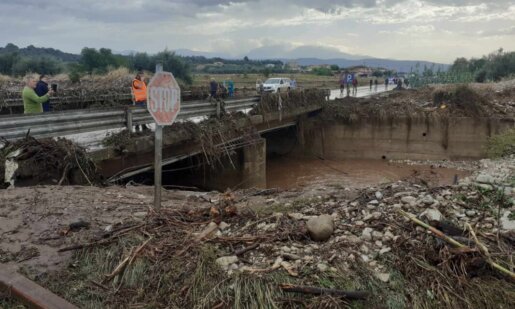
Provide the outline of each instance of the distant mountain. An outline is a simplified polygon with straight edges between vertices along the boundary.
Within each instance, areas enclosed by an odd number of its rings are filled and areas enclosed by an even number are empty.
[[[175,52],[178,55],[187,57],[188,56],[202,56],[208,58],[217,58],[232,59],[236,59],[239,57],[235,57],[224,53],[212,52],[198,51],[187,49],[176,49]],[[245,56],[241,56],[242,59]]]
[[[426,66],[430,68],[434,65],[436,71],[439,67],[442,71],[446,71],[450,66],[449,64],[435,63],[426,61],[406,60],[383,59],[377,58],[370,58],[354,60],[340,58],[330,59],[308,58],[300,58],[294,60],[299,65],[304,66],[313,65],[334,64],[340,67],[349,67],[362,65],[370,67],[380,67],[399,72],[409,72],[412,68],[415,69],[418,63],[421,70]],[[283,62],[291,61],[291,59],[282,59]]]
[[[367,56],[359,55],[354,55],[342,52],[337,48],[321,46],[307,45],[296,47],[292,47],[288,45],[276,44],[278,45],[270,45],[257,48],[250,51],[247,55],[250,59],[292,59],[316,57],[318,59],[328,59],[341,58],[353,60],[368,58]]]
[[[43,48],[37,47],[30,45],[24,48],[20,48],[12,43],[8,43],[5,47],[0,47],[0,55],[15,52],[22,56],[33,57],[45,57],[54,58],[62,61],[69,62],[74,62],[79,61],[80,55],[68,53],[63,52],[59,50],[51,48]]]

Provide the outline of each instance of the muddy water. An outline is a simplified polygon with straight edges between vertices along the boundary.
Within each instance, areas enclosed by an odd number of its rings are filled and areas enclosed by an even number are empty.
[[[439,168],[423,165],[419,165],[413,166],[379,160],[342,160],[338,161],[304,158],[282,157],[267,160],[267,186],[270,188],[291,188],[300,187],[317,183],[323,184],[324,183],[339,184],[346,187],[355,187],[360,188],[393,181],[410,179],[419,181],[432,187],[436,186],[451,185],[454,181],[456,177],[461,178],[465,177],[470,174],[469,172],[446,168]]]

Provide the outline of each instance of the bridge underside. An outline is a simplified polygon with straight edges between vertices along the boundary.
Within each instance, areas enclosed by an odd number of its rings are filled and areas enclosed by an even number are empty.
[[[195,174],[181,174],[181,180],[193,186],[213,189],[224,190],[229,187],[234,188],[266,187],[266,140],[259,136],[272,131],[296,126],[311,114],[315,113],[320,110],[320,106],[311,106],[297,109],[293,111],[274,112],[261,115],[250,116],[251,123],[258,135],[251,138],[247,136],[235,136],[226,140],[224,145],[220,145],[224,151],[223,156],[210,159],[203,148],[202,143],[194,142],[177,134],[165,135],[163,139],[163,163],[166,178],[166,166],[190,158],[191,166],[198,166]],[[92,154],[103,177],[113,182],[124,181],[141,173],[153,173],[154,147],[153,136],[137,137],[121,152],[111,147],[95,151]],[[248,126],[249,119],[245,118],[237,122],[242,126]],[[303,136],[298,136],[299,141],[303,140]]]

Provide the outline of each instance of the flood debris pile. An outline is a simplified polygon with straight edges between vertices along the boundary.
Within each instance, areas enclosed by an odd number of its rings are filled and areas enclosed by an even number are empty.
[[[221,157],[226,156],[230,157],[238,149],[244,146],[253,145],[259,141],[259,136],[248,115],[240,112],[222,113],[220,118],[214,116],[197,123],[190,121],[175,122],[173,126],[168,126],[164,128],[164,139],[166,144],[168,140],[174,145],[178,145],[186,143],[193,144],[199,144],[205,163],[212,166],[217,166],[218,163],[222,164]],[[149,138],[153,136],[153,132],[149,131],[136,133],[130,133],[127,129],[116,133],[110,134],[103,139],[102,145],[112,147],[121,154],[131,151],[129,149],[135,138],[145,137]]]
[[[298,192],[256,189],[218,194],[210,193],[189,195],[188,202],[172,203],[157,212],[150,210],[142,222],[122,226],[88,243],[61,250],[77,250],[69,267],[60,272],[49,274],[41,283],[83,308],[126,308],[131,307],[182,308],[341,308],[346,306],[362,308],[511,308],[515,302],[513,247],[515,240],[515,157],[499,160],[483,160],[479,172],[453,186],[429,187],[406,180],[361,190],[327,187],[311,197],[298,197]]]
[[[261,97],[260,103],[251,111],[251,114],[261,115],[273,112],[292,110],[304,107],[321,105],[326,102],[326,97],[327,95],[325,91],[314,89],[308,89],[304,90],[298,90],[281,93],[264,93]]]
[[[430,86],[419,89],[412,89],[404,91],[395,91],[390,93],[368,98],[355,98],[351,97],[340,99],[327,103],[322,115],[325,119],[343,121],[347,123],[351,123],[366,119],[374,119],[382,121],[405,117],[411,119],[443,119],[451,117],[484,117],[513,118],[515,114],[515,86],[510,84],[499,90],[488,87],[472,85],[442,85]]]
[[[31,185],[40,184],[56,184],[60,185],[65,184],[98,184],[101,182],[96,173],[96,168],[93,162],[88,156],[83,148],[64,138],[53,139],[49,138],[45,139],[36,139],[30,136],[28,136],[23,139],[12,142],[4,140],[3,146],[0,150],[0,157],[1,161],[0,166],[0,183],[9,183],[12,185],[19,183]],[[8,179],[4,179],[6,174],[5,170],[9,170]]]

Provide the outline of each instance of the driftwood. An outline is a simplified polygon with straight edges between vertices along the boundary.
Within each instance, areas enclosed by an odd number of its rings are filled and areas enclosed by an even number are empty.
[[[399,209],[399,211],[401,214],[415,223],[431,231],[434,235],[459,248],[466,250],[474,250],[467,246],[466,246],[450,237],[449,237],[437,229],[429,225],[418,219],[412,214]],[[484,245],[480,243],[475,234],[471,226],[468,225],[469,230],[471,233],[480,251],[485,258],[486,261],[490,266],[515,280],[515,273],[514,273],[497,263],[492,260],[488,251]]]
[[[245,253],[258,247],[259,247],[260,244],[259,243],[255,243],[245,248],[235,251],[234,254],[235,256],[239,256],[244,254]]]
[[[331,295],[336,296],[343,297],[349,300],[362,300],[367,298],[369,293],[365,291],[347,291],[336,289],[323,288],[307,286],[300,286],[288,284],[280,284],[279,287],[285,292],[318,295]]]

